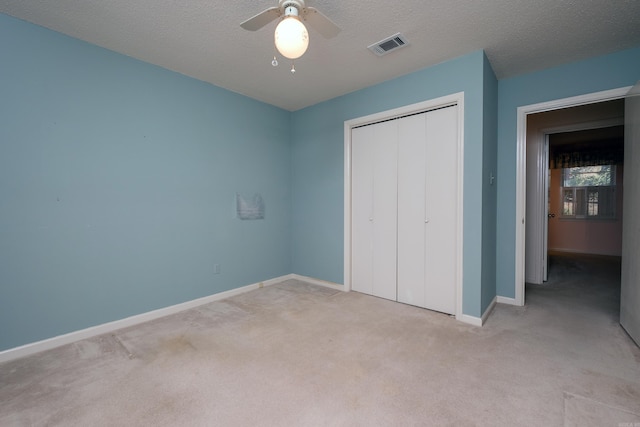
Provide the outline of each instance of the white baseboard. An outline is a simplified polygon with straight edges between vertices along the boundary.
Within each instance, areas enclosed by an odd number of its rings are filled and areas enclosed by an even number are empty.
[[[456,320],[465,323],[475,326],[481,327],[482,325],[482,319],[478,317],[462,314],[463,315],[456,316]]]
[[[456,316],[456,319],[464,323],[470,324],[476,326],[482,327],[495,307],[497,302],[498,297],[494,297],[494,298],[482,315],[481,317],[477,317],[464,314],[460,315],[461,316]]]
[[[483,326],[485,322],[486,324],[487,319],[494,309],[497,303],[497,297],[494,297],[494,298],[483,314],[481,319]]]
[[[0,351],[0,363],[31,355],[43,351],[55,348],[81,340],[94,337],[177,313],[212,302],[224,299],[263,287],[273,285],[288,280],[297,280],[342,291],[346,288],[340,284],[297,274],[289,274],[278,277],[182,303],[125,318],[39,341],[14,348]],[[480,318],[464,314],[459,315],[455,318],[464,323],[482,327],[497,303],[516,305],[514,298],[496,296]]]
[[[55,348],[81,340],[112,332],[123,328],[132,326],[153,320],[216,301],[224,299],[260,288],[264,286],[269,286],[293,278],[304,276],[286,275],[237,288],[178,304],[95,326],[54,337],[6,350],[0,352],[0,363],[31,355],[43,351]],[[299,280],[311,281],[303,278]]]
[[[502,296],[497,296],[497,303],[511,305],[517,306],[520,305],[516,302],[515,298],[504,297]]]

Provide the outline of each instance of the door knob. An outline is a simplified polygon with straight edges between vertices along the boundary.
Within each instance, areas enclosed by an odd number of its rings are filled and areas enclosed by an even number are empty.
[[[549,213],[548,216],[548,218],[555,218],[555,214],[553,213]]]

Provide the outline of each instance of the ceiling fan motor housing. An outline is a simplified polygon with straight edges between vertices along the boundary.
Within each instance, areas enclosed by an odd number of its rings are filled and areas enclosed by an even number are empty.
[[[280,7],[283,11],[285,17],[288,16],[299,16],[304,8],[305,8],[305,4],[304,0],[280,0]]]

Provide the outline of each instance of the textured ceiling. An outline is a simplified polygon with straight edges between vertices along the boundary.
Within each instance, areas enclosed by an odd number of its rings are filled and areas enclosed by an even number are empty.
[[[310,28],[310,46],[306,54],[296,62],[296,74],[289,73],[290,64],[281,57],[279,67],[272,67],[274,22],[255,32],[244,31],[238,24],[265,9],[277,5],[277,0],[233,1],[205,0],[0,0],[0,12],[46,27],[112,50],[213,84],[292,111],[433,65],[479,49],[485,50],[499,79],[589,57],[640,45],[640,0],[371,0],[364,2],[337,0],[307,0],[307,5],[316,7],[343,29],[337,37],[327,40]],[[375,56],[367,46],[399,31],[410,41],[410,46],[382,57]]]

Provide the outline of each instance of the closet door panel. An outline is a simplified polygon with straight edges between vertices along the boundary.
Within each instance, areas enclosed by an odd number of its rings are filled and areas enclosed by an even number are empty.
[[[393,300],[397,298],[396,284],[397,226],[397,152],[398,138],[396,121],[388,121],[371,126],[373,131],[374,151],[373,158],[374,170],[373,213],[371,217],[373,225],[374,252],[373,257],[373,295]]]
[[[394,120],[354,129],[352,135],[352,222],[352,246],[352,287],[356,290],[384,298],[396,300],[396,274],[397,174],[397,125]]]
[[[399,119],[398,173],[398,273],[397,277],[398,295],[398,301],[422,307],[426,306],[425,293],[425,225],[426,169],[426,113],[422,114]]]
[[[429,112],[426,117],[426,137],[427,141],[426,164],[426,186],[425,209],[427,219],[425,237],[425,259],[426,281],[425,292],[426,308],[446,313],[455,314],[456,308],[456,270],[462,266],[456,266],[456,247],[457,243],[456,226],[457,204],[457,105]]]
[[[351,184],[352,204],[351,208],[352,212],[351,228],[352,232],[352,264],[351,281],[353,290],[364,293],[373,294],[373,224],[369,220],[373,210],[373,168],[372,155],[374,151],[370,149],[371,141],[371,134],[368,127],[352,129],[351,162],[352,177]]]

